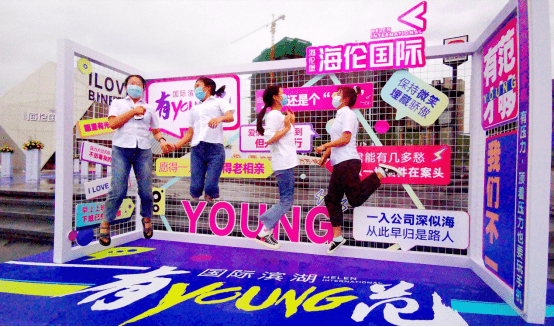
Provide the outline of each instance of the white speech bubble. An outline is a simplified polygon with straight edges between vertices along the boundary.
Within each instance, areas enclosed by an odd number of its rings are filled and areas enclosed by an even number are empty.
[[[417,245],[459,249],[466,249],[469,245],[469,216],[466,212],[454,211],[407,209],[364,207],[356,207],[354,211],[354,218],[353,235],[355,240],[389,243],[398,243],[402,250],[406,251]]]
[[[405,70],[401,70],[394,73],[380,92],[383,100],[392,106],[397,109],[396,121],[405,117],[410,117],[419,124],[423,126],[429,126],[434,123],[447,107],[449,103],[448,97],[443,93]]]

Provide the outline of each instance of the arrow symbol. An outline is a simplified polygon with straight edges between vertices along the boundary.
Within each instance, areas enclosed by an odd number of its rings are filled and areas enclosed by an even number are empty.
[[[427,11],[427,5],[426,1],[423,1],[398,17],[398,21],[409,26],[414,28],[422,32],[426,30],[426,19],[422,17]]]

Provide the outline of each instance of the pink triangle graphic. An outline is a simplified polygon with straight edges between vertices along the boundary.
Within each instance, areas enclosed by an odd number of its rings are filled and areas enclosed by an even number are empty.
[[[400,16],[398,17],[398,21],[416,29],[422,32],[426,30],[426,19],[422,17],[427,11],[427,1],[422,1],[417,5],[412,8]]]

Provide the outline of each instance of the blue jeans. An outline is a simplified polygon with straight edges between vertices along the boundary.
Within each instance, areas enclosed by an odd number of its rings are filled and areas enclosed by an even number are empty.
[[[112,146],[112,172],[111,187],[106,201],[104,205],[104,209],[103,222],[110,223],[114,221],[120,206],[127,193],[129,173],[132,165],[136,176],[138,187],[138,194],[141,200],[141,206],[140,215],[151,219],[153,212],[152,175],[152,154],[150,149],[130,148],[124,148]]]
[[[280,197],[279,203],[273,206],[268,210],[262,214],[259,218],[267,229],[273,229],[283,215],[290,210],[293,203],[294,189],[294,168],[284,170],[276,171],[275,170],[274,175],[277,179]]]
[[[203,191],[209,196],[213,198],[219,198],[219,181],[225,162],[225,153],[223,144],[217,143],[210,143],[201,141],[198,145],[192,147],[191,154],[191,178],[190,193],[192,197],[198,198],[202,195]]]

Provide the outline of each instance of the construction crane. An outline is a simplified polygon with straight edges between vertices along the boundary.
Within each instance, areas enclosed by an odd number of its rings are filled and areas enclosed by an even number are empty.
[[[244,38],[270,25],[271,25],[271,30],[270,28],[271,36],[271,49],[270,60],[274,60],[274,51],[275,53],[274,44],[274,38],[276,27],[276,22],[280,20],[284,20],[285,19],[285,15],[281,15],[275,19],[275,15],[272,15],[272,20],[270,23],[266,24],[255,30],[247,34],[232,42],[231,43],[231,44],[235,43]]]

